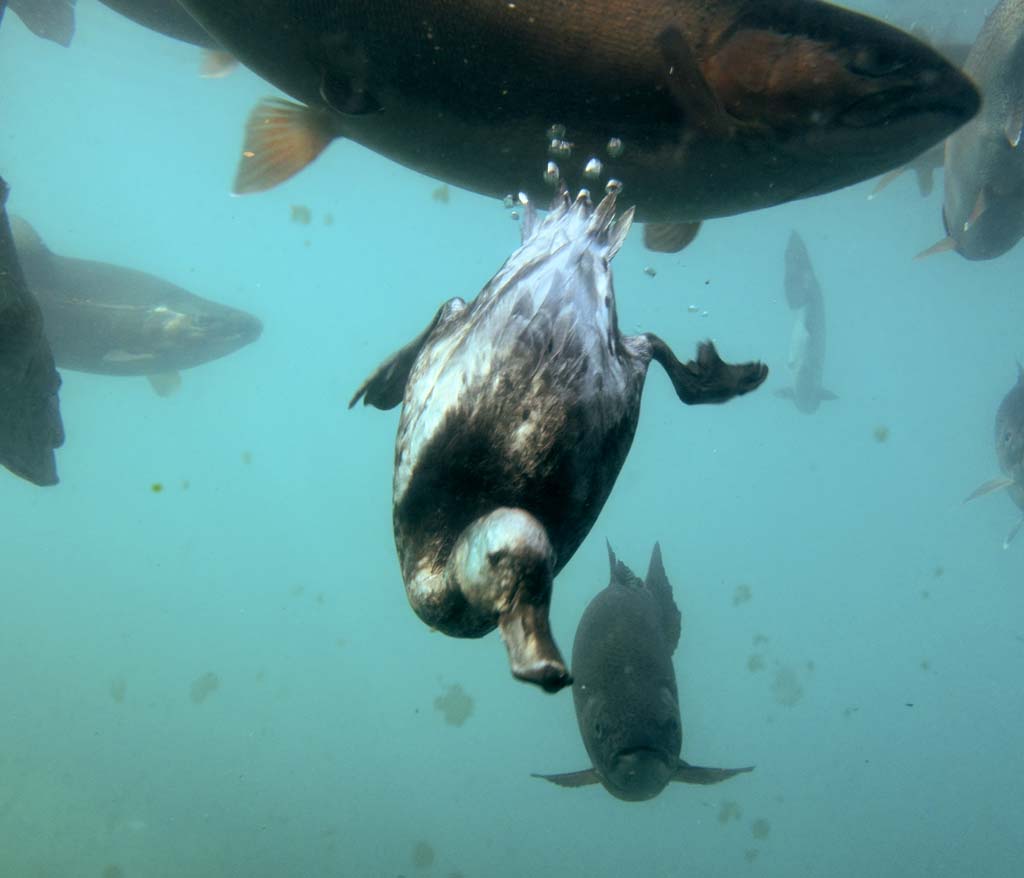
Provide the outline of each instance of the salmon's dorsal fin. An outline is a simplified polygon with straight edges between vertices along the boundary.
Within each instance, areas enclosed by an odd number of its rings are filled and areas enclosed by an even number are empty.
[[[572,788],[597,784],[601,781],[593,768],[588,769],[574,772],[547,775],[543,774],[531,774],[532,777],[541,778],[560,786]]]
[[[680,759],[671,780],[676,782],[704,785],[716,784],[740,774],[753,771],[754,766],[733,769],[711,768],[691,765]]]
[[[609,558],[610,568],[610,580],[609,587],[616,586],[626,588],[640,589],[644,587],[644,582],[631,571],[629,567],[619,560],[617,558],[609,542],[606,541]]]
[[[659,618],[666,637],[666,641],[672,646],[673,652],[678,643],[681,633],[682,615],[674,601],[672,587],[665,572],[660,548],[660,544],[656,542],[653,548],[646,579],[646,587],[658,604]]]

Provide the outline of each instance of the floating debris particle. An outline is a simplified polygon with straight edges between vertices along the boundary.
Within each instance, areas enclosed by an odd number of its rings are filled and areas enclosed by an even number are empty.
[[[120,866],[111,864],[105,867],[102,874],[102,878],[124,878],[124,873]]]
[[[772,688],[774,700],[781,705],[789,707],[794,706],[802,700],[804,691],[795,671],[789,667],[781,667],[776,672]]]
[[[752,591],[750,586],[746,584],[738,584],[735,589],[732,600],[733,605],[736,606],[749,602],[752,598]]]
[[[744,855],[746,862],[751,863],[756,860],[760,853],[759,849],[753,848],[749,848],[745,850]]]
[[[748,657],[747,666],[749,672],[754,673],[761,671],[765,668],[765,661],[763,656],[759,654],[753,654]]]
[[[161,493],[164,488],[163,484],[159,482],[154,482],[151,486],[151,491],[154,493]]]
[[[816,668],[815,662],[812,660],[808,660],[805,662],[805,666],[808,672],[814,672]]]
[[[251,451],[246,450],[241,453],[241,459],[242,463],[247,465],[252,463],[253,455]]]
[[[760,818],[752,822],[751,828],[751,832],[754,838],[761,840],[767,838],[770,833],[770,823],[766,819]]]
[[[694,304],[690,304],[687,308],[689,313],[696,313],[700,310],[698,306]]]
[[[603,168],[601,161],[595,157],[589,159],[584,168],[584,176],[590,179],[596,179],[601,175]]]
[[[930,596],[930,591],[926,589],[925,589],[920,592],[920,594],[922,599],[928,599]]]
[[[727,823],[731,820],[739,820],[742,816],[742,810],[739,804],[734,801],[728,800],[722,802],[719,809],[718,817],[718,821],[723,824]]]
[[[219,689],[220,685],[220,681],[218,675],[211,671],[209,671],[199,677],[192,683],[190,693],[191,700],[195,703],[201,703],[206,700],[209,696]]]
[[[560,176],[560,171],[557,164],[554,162],[548,162],[544,174],[544,179],[547,184],[553,186],[559,182]]]
[[[190,481],[186,479],[187,480],[182,480],[181,485],[181,490],[185,491],[189,490],[190,486]]]
[[[920,669],[926,672],[931,669],[931,665],[929,659],[923,659],[920,663]]]
[[[624,148],[623,141],[619,138],[613,137],[608,140],[607,149],[608,155],[612,158],[617,158],[622,155]]]
[[[446,184],[442,184],[434,189],[432,192],[432,199],[437,202],[444,204],[448,204],[450,200],[450,187]]]
[[[771,639],[767,636],[756,632],[751,642],[755,645],[767,644]]]
[[[305,225],[311,224],[312,216],[312,212],[307,206],[301,205],[291,205],[291,221],[297,223]]]
[[[933,573],[933,578],[940,578],[944,575],[945,571],[944,567],[940,565],[934,568]]]
[[[875,441],[879,443],[885,443],[889,439],[890,433],[889,428],[883,425],[880,425],[874,428],[873,434]]]
[[[334,223],[334,219],[333,214],[328,212],[324,215],[323,222],[325,226],[332,226]]]
[[[414,865],[419,868],[427,868],[431,866],[435,859],[435,853],[431,845],[425,841],[419,841],[414,845],[412,857]]]
[[[305,591],[305,586],[301,584],[295,584],[290,587],[289,592],[293,597],[300,597],[304,595]]]
[[[447,688],[444,694],[436,697],[433,702],[435,710],[444,714],[446,723],[457,726],[463,725],[471,714],[474,706],[474,701],[463,689],[460,684],[453,684]]]
[[[652,266],[647,266],[642,270],[645,274],[651,277],[655,277],[657,273],[656,269]]]
[[[573,144],[566,140],[558,138],[554,138],[549,142],[548,153],[555,158],[567,158],[571,156]]]
[[[110,683],[109,690],[112,699],[119,704],[124,703],[126,694],[127,684],[123,678],[117,678]]]
[[[852,707],[846,707],[842,712],[843,718],[849,718],[859,711],[860,707],[854,706]]]

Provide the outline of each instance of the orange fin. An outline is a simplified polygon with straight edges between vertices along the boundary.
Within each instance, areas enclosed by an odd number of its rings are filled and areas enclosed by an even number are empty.
[[[267,190],[289,179],[314,161],[338,133],[335,121],[328,112],[277,98],[266,98],[256,106],[247,120],[245,131],[245,142],[232,191],[239,195]]]
[[[907,166],[905,165],[894,169],[882,176],[871,192],[867,197],[868,200],[872,200],[876,197],[895,180],[902,175],[907,170]]]
[[[947,236],[935,244],[923,251],[917,254],[914,258],[918,260],[940,253],[957,249],[957,243],[954,238]]]
[[[987,207],[987,200],[985,196],[985,189],[979,191],[973,210],[963,225],[963,231],[968,231],[977,221],[984,212]]]
[[[201,56],[200,74],[201,78],[223,78],[232,72],[238,65],[238,61],[230,52],[220,49],[204,49]]]
[[[168,397],[173,395],[180,389],[181,383],[181,376],[179,372],[175,371],[152,374],[146,376],[155,393],[159,396],[164,397]]]
[[[976,499],[1006,488],[1014,484],[1014,480],[1009,478],[1001,477],[989,481],[976,488],[969,496],[964,499],[963,504]]]
[[[687,223],[682,222],[666,223],[645,223],[643,227],[643,239],[645,247],[652,251],[666,253],[678,253],[691,243],[698,233],[701,226],[701,221]]]

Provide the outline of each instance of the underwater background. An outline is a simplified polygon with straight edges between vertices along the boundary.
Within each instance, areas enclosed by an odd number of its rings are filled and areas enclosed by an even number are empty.
[[[396,412],[345,408],[353,391],[382,359],[421,330],[447,297],[473,297],[518,244],[520,231],[501,204],[410,172],[352,143],[336,142],[309,170],[271,192],[237,199],[228,195],[248,110],[273,89],[242,68],[222,80],[199,79],[199,51],[138,27],[91,0],[78,0],[76,39],[69,50],[35,38],[9,13],[0,28],[0,170],[12,189],[8,210],[29,220],[55,252],[135,267],[262,318],[262,339],[235,354],[184,373],[180,392],[160,399],[144,380],[62,372],[61,407],[68,441],[58,452],[61,485],[45,491],[0,471],[0,878],[530,876],[1016,876],[1023,860],[1023,545],[1000,546],[1018,513],[1007,495],[961,505],[972,488],[998,474],[991,424],[1024,353],[1020,247],[993,262],[913,255],[941,238],[941,185],[925,200],[908,173],[870,202],[873,180],[823,197],[706,223],[694,245],[676,256],[645,252],[636,229],[613,264],[622,331],[655,330],[686,360],[700,339],[713,337],[726,361],[765,360],[773,370],[763,390],[723,407],[681,407],[661,370],[651,370],[634,447],[596,527],[556,581],[551,624],[567,655],[583,608],[608,581],[606,541],[639,574],[659,540],[684,626],[676,656],[686,761],[757,768],[718,787],[673,785],[652,802],[624,804],[598,786],[564,790],[529,776],[587,768],[569,691],[552,697],[512,680],[498,634],[472,642],[431,634],[407,606],[392,538],[391,487]],[[782,294],[783,251],[793,228],[804,237],[824,292],[829,335],[824,384],[840,397],[807,417],[773,393],[791,382],[786,366],[793,317]],[[974,40],[987,3],[863,3],[859,7],[906,27],[917,21],[946,39]]]

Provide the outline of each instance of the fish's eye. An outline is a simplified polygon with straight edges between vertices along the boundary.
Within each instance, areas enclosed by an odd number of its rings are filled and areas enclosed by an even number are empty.
[[[905,62],[896,58],[883,56],[877,50],[864,47],[855,52],[848,66],[850,70],[856,74],[872,78],[878,78],[889,75],[905,67]]]

